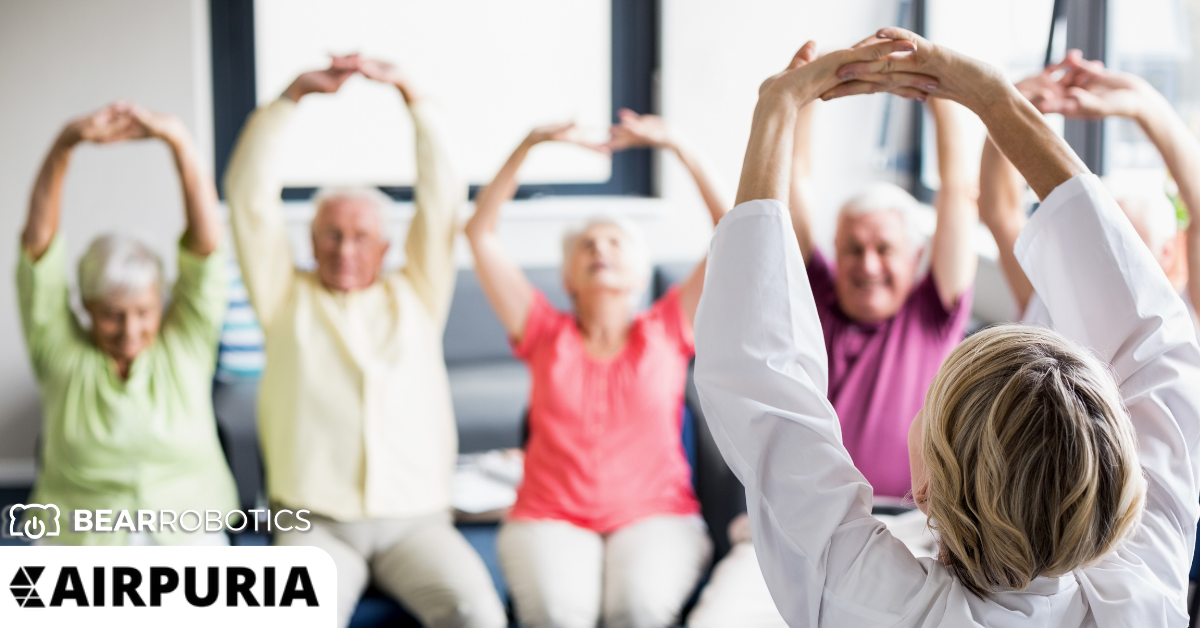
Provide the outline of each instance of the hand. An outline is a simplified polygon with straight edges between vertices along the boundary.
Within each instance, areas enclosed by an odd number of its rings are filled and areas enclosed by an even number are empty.
[[[419,98],[412,88],[408,76],[400,70],[398,66],[385,61],[369,59],[360,61],[359,70],[364,76],[370,79],[392,85],[398,88],[406,102],[410,104]]]
[[[311,93],[335,93],[349,77],[359,71],[360,63],[358,54],[344,56],[332,56],[330,68],[322,70],[306,72],[299,75],[285,91],[284,95],[297,102],[304,96]]]
[[[574,122],[566,122],[537,127],[532,130],[525,140],[526,144],[530,146],[550,141],[571,143],[606,154],[610,152],[605,145],[592,142],[585,139],[582,132]]]
[[[407,76],[395,65],[385,61],[372,59],[360,60],[358,71],[368,78],[373,80],[398,86],[408,84]]]
[[[150,111],[136,104],[130,104],[127,110],[127,114],[131,119],[138,134],[136,137],[149,138],[156,138],[171,142],[177,141],[188,137],[188,132],[181,120],[174,115]]]
[[[606,149],[614,152],[636,147],[646,147],[665,148],[673,146],[673,141],[664,122],[661,117],[650,114],[639,115],[631,110],[623,108],[618,111],[619,124],[613,125],[610,130],[610,140],[603,145]]]
[[[1064,80],[1069,78],[1067,72],[1063,70],[1063,62],[1046,68],[1041,72],[1017,82],[1015,86],[1019,92],[1037,108],[1044,113],[1060,112],[1066,98],[1067,86]]]
[[[851,48],[818,55],[815,42],[809,41],[796,53],[786,69],[763,82],[759,90],[760,100],[766,97],[788,97],[796,107],[802,107],[819,97],[829,99],[827,95],[847,80],[861,77],[851,75],[839,76],[838,69],[849,64],[875,62],[896,53],[912,52],[917,46],[913,42],[899,39],[875,38],[866,40]],[[926,92],[937,88],[937,80],[927,76],[895,71],[894,76],[886,77],[875,74],[876,86],[855,80],[855,85],[843,95],[889,90],[913,98],[923,97]]]
[[[1117,116],[1135,118],[1143,111],[1148,95],[1155,92],[1145,81],[1135,75],[1106,69],[1102,62],[1084,60],[1080,50],[1071,50],[1060,65],[1068,70],[1061,81],[1064,87],[1064,96],[1054,107],[1038,108],[1045,113],[1060,113],[1069,118],[1099,119],[1109,116]]]
[[[71,146],[84,141],[98,143],[110,143],[138,137],[140,132],[135,122],[128,113],[130,104],[124,101],[117,101],[100,110],[72,121],[65,126],[59,138]]]
[[[872,88],[860,84],[868,82],[882,85],[885,91],[899,94],[899,87],[906,86],[963,104],[976,113],[998,99],[1010,88],[1006,79],[994,67],[935,44],[905,29],[890,27],[879,30],[875,37],[896,43],[907,42],[911,44],[910,53],[897,48],[897,52],[880,56],[873,59],[848,63],[837,69],[837,76],[848,83],[834,87],[822,95],[823,100],[867,92]],[[917,82],[921,76],[937,80],[923,86]],[[888,79],[889,74],[900,75],[895,79]]]

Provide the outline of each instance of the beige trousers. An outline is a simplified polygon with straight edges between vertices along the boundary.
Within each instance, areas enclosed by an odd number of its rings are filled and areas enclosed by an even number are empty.
[[[555,520],[506,522],[501,528],[497,541],[498,555],[522,626],[529,628],[596,628],[602,618],[604,628],[662,628],[675,625],[682,609],[711,557],[711,544],[703,520],[697,516],[659,516],[647,518],[605,535]]]
[[[370,581],[400,602],[429,628],[504,628],[507,624],[507,617],[489,573],[481,558],[453,525],[449,513],[408,519],[380,519],[355,522],[341,522],[312,514],[305,515],[313,527],[306,532],[276,532],[273,541],[278,546],[316,546],[326,551],[334,559],[338,574],[338,627],[347,626],[359,599]],[[284,526],[297,524],[281,515],[279,523]]]

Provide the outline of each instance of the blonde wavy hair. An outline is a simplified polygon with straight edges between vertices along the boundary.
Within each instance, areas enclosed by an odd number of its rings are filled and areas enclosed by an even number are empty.
[[[970,591],[982,596],[1001,587],[1023,590],[1036,576],[1059,576],[1094,563],[1118,546],[1130,534],[1140,517],[1146,488],[1137,453],[1135,433],[1111,370],[1086,350],[1053,331],[1031,326],[1007,325],[988,328],[968,338],[949,355],[926,394],[921,456],[927,470],[926,511],[940,539],[940,559]]]

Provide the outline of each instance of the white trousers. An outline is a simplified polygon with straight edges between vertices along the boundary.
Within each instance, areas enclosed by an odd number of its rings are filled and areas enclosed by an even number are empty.
[[[514,601],[519,622],[527,628],[597,628],[602,618],[604,628],[662,628],[675,625],[683,606],[711,558],[711,542],[700,516],[657,516],[644,519],[605,535],[556,520],[505,522],[496,541],[499,558]]]
[[[346,627],[361,596],[370,581],[400,602],[429,628],[505,628],[507,617],[489,573],[481,558],[453,525],[448,513],[408,519],[381,519],[353,522],[341,522],[311,514],[306,516],[313,524],[307,532],[275,532],[274,544],[288,546],[317,546],[329,553],[336,565],[338,581],[338,626]],[[285,520],[282,525],[296,525]]]
[[[787,628],[787,624],[778,612],[761,572],[751,537],[748,518],[743,513],[730,524],[729,537],[733,546],[730,551],[715,567],[708,583],[687,620],[687,628]],[[876,515],[896,538],[904,543],[917,557],[932,556],[936,554],[936,541],[928,528],[926,516],[917,509],[897,516]]]

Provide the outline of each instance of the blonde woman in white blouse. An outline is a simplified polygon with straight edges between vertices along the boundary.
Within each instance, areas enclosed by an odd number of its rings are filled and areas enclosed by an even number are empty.
[[[805,48],[760,90],[736,206],[721,222],[713,239],[705,287],[696,318],[696,379],[705,413],[724,457],[745,485],[756,550],[775,603],[790,626],[1185,626],[1187,578],[1198,514],[1196,450],[1200,435],[1200,353],[1186,308],[1110,195],[1032,106],[995,69],[899,29],[888,28],[851,50],[838,51],[805,63]],[[996,327],[972,336],[951,354],[935,379],[910,435],[914,498],[940,537],[939,557],[917,559],[871,515],[872,491],[842,447],[837,417],[826,398],[827,372],[821,329],[786,207],[792,126],[798,108],[813,100],[877,91],[915,98],[942,97],[960,102],[981,117],[994,141],[1044,201],[1015,244],[1016,256],[1056,321],[1058,332],[1023,326]]]

